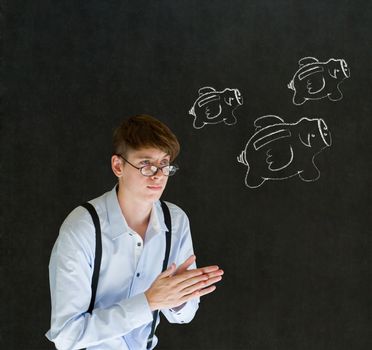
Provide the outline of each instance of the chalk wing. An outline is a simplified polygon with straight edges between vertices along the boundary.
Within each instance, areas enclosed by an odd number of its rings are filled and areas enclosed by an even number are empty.
[[[256,130],[272,125],[282,123],[284,123],[284,120],[278,116],[274,115],[265,115],[258,118],[254,121],[254,125]]]
[[[318,77],[312,77],[308,79],[307,78],[306,84],[307,90],[310,95],[316,94],[320,92],[324,89],[325,85],[325,81],[324,77],[320,76],[316,76]]]
[[[310,64],[314,63],[319,62],[317,58],[313,57],[304,57],[300,59],[299,62],[298,61],[300,67]]]
[[[287,146],[277,147],[274,149],[268,149],[266,153],[266,162],[270,171],[276,172],[284,169],[289,166],[292,162],[294,157],[294,154],[293,149],[291,145],[285,145]]]

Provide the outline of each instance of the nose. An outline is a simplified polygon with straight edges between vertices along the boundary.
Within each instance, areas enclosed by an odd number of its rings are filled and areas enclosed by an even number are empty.
[[[157,172],[156,170],[155,174],[152,175],[151,178],[156,179],[161,177],[165,175],[163,173],[161,169],[162,168],[157,168]]]

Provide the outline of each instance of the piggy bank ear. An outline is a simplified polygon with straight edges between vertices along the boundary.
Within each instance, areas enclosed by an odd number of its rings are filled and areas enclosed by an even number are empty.
[[[298,136],[299,134],[299,138],[301,142],[301,143],[307,147],[311,147],[311,136],[309,132],[302,130],[300,130]]]
[[[318,59],[313,57],[304,57],[300,59],[299,62],[298,61],[300,67],[304,66],[305,65],[318,62]]]
[[[229,106],[232,106],[232,102],[234,99],[234,97],[229,96],[225,96],[223,99],[225,103]]]
[[[201,95],[211,92],[215,92],[216,90],[212,87],[210,87],[206,86],[208,87],[203,87],[198,90],[199,95]]]
[[[336,78],[337,76],[337,74],[340,70],[336,68],[331,68],[333,67],[329,68],[328,67],[328,71],[329,75],[333,78]]]
[[[266,115],[258,118],[254,121],[255,130],[257,131],[259,129],[272,125],[282,123],[284,123],[284,121],[281,117],[274,115]]]

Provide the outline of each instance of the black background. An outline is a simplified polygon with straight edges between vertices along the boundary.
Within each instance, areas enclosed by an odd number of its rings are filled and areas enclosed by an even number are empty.
[[[199,265],[218,263],[225,271],[225,277],[215,293],[205,298],[194,321],[188,325],[169,325],[164,319],[158,329],[159,349],[343,350],[372,349],[371,264],[371,124],[372,112],[371,77],[372,1],[285,1],[281,0],[243,1],[102,1],[13,1],[1,1],[2,37],[1,194],[3,205],[1,216],[1,337],[1,349],[53,349],[43,335],[49,327],[50,308],[47,266],[51,249],[63,219],[74,207],[111,189],[116,181],[110,169],[111,136],[114,128],[126,116],[147,112],[164,121],[178,135],[182,148],[178,163],[182,169],[169,183],[163,198],[180,205],[189,215]],[[307,184],[296,177],[283,181],[269,181],[255,191],[244,186],[246,168],[235,160],[253,132],[253,120],[265,114],[275,114],[292,123],[304,116],[323,118],[331,129],[333,144],[315,159],[322,175],[318,181]],[[337,103],[324,99],[294,106],[287,85],[298,67],[298,59],[311,55],[325,61],[332,57],[346,59],[352,75],[340,85],[345,97]],[[239,88],[245,103],[236,112],[238,122],[236,126],[212,125],[196,130],[188,113],[201,86]]]

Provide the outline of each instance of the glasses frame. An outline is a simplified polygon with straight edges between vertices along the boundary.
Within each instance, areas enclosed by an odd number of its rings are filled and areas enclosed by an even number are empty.
[[[155,176],[158,172],[160,169],[162,173],[165,176],[170,177],[168,176],[173,176],[179,168],[178,165],[174,164],[168,164],[161,167],[155,166],[157,165],[151,164],[145,165],[141,167],[138,167],[134,165],[125,158],[120,154],[114,154],[117,156],[122,158],[123,160],[134,168],[140,171],[141,175],[146,177],[150,177]],[[143,169],[147,167],[154,167],[156,168],[156,172],[155,170],[152,175],[147,175],[143,173]],[[166,167],[172,167],[175,169],[173,173],[169,173],[168,175],[164,173],[163,168],[165,168]]]

